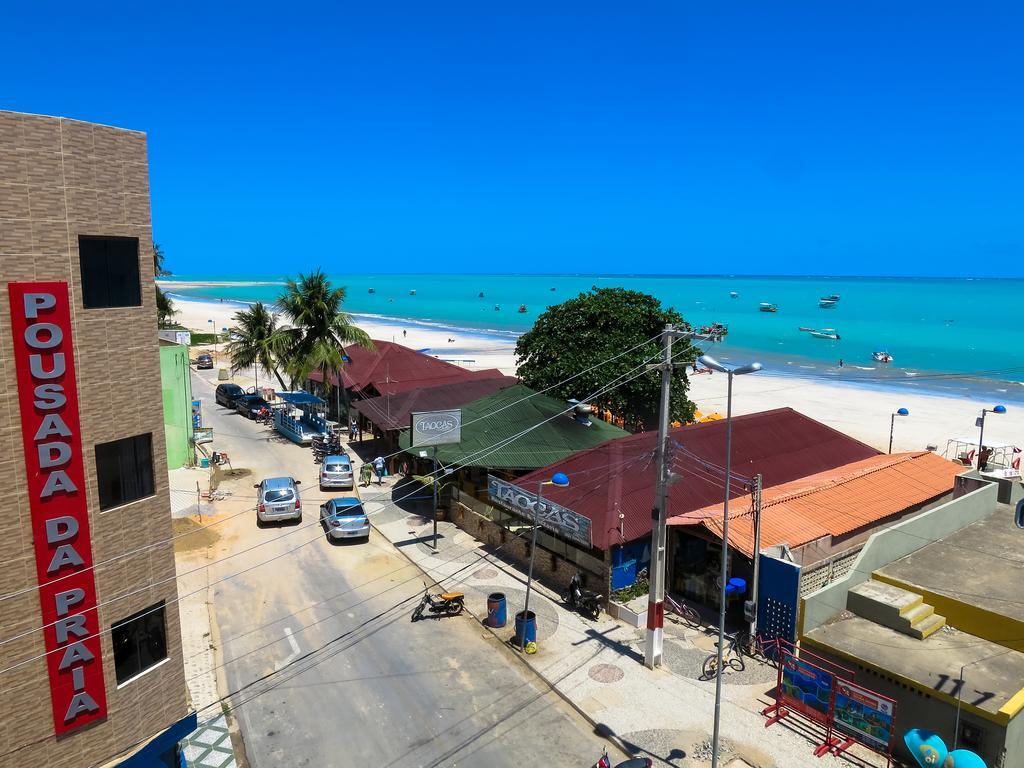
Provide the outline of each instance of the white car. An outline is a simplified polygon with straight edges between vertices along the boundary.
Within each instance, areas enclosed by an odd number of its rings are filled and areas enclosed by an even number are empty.
[[[302,520],[302,509],[298,486],[301,482],[289,477],[266,478],[260,483],[253,486],[258,490],[257,503],[257,524],[287,520]]]
[[[368,540],[371,528],[368,518],[358,498],[344,497],[329,500],[320,507],[320,516],[329,537],[334,540],[349,538],[364,538]]]
[[[354,479],[353,470],[350,458],[346,455],[327,455],[323,460],[319,475],[319,482],[321,489],[328,488],[340,488],[350,490],[354,488]]]

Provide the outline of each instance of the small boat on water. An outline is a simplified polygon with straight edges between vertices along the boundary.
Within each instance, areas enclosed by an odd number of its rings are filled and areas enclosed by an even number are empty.
[[[415,296],[416,295],[416,291],[417,290],[413,289],[409,291],[409,295],[411,296]]]
[[[485,296],[484,292],[480,291],[478,295],[478,298],[484,298]]]
[[[520,304],[518,310],[519,313],[525,313],[527,312],[527,308],[525,304]]]
[[[715,322],[710,325],[705,325],[700,328],[700,335],[706,337],[713,341],[720,341],[728,335],[728,326],[719,322]]]
[[[891,363],[893,360],[893,356],[885,350],[878,350],[873,353],[872,357],[874,361],[884,363]]]
[[[813,330],[809,333],[812,337],[833,340],[840,340],[840,336],[835,329],[825,328],[827,329]]]
[[[372,288],[372,287],[368,289],[368,293],[370,294],[374,294],[376,293],[375,288]]]
[[[814,328],[802,326],[797,329],[802,332],[812,332],[816,330],[815,328]]]
[[[759,306],[759,311],[763,312],[774,313],[778,312],[778,308],[776,304],[766,302],[762,302]]]
[[[739,297],[739,293],[735,291],[731,291],[729,295],[731,296],[729,297],[735,299]]]
[[[819,299],[819,307],[828,309],[836,306],[837,302],[838,301],[826,298]]]
[[[552,292],[556,291],[556,289],[555,287],[551,287],[549,290]]]
[[[823,298],[831,301],[836,302],[840,301],[840,295],[836,294],[832,294],[828,296]]]
[[[500,311],[500,305],[496,304],[494,306],[494,311]]]

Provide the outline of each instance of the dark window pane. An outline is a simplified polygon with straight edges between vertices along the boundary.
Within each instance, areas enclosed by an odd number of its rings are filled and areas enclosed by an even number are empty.
[[[151,495],[155,492],[152,459],[152,436],[149,433],[98,445],[95,449],[98,487],[101,511],[138,499]]]
[[[137,675],[166,658],[165,606],[162,602],[111,626],[111,635],[115,661],[116,680],[120,684]]]
[[[84,308],[97,308],[131,306],[141,306],[141,292],[138,243],[138,238],[83,236],[79,236],[79,243],[83,304]]]

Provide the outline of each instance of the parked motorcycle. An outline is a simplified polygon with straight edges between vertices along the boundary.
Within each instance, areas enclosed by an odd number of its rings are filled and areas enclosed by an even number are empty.
[[[650,768],[654,765],[650,758],[638,757],[629,759],[621,763],[617,764],[614,768]],[[608,755],[607,750],[605,750],[603,755],[592,768],[613,768]]]
[[[603,595],[583,588],[581,575],[578,571],[572,578],[564,598],[568,608],[596,621],[600,614]]]
[[[447,592],[435,595],[431,595],[428,588],[420,602],[414,610],[412,616],[412,621],[419,621],[423,616],[424,609],[429,609],[430,613],[446,615],[456,615],[461,613],[464,607],[464,592]]]

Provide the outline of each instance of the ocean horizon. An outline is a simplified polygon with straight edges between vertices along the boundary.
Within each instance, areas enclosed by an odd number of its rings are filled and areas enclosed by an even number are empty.
[[[778,375],[884,389],[903,388],[920,393],[1007,399],[1024,403],[1024,346],[1016,342],[1019,332],[1014,311],[1022,280],[978,278],[680,275],[636,275],[386,274],[329,274],[333,283],[347,287],[346,308],[354,318],[476,336],[513,343],[548,306],[570,299],[594,286],[626,288],[652,294],[697,328],[716,322],[729,326],[726,340],[706,350],[724,362],[757,359]],[[165,286],[172,297],[181,300],[222,300],[243,305],[256,300],[273,303],[281,291],[282,276],[244,274],[172,275],[165,280],[211,285]],[[834,329],[840,340],[815,338],[799,328]],[[885,349],[894,357],[890,365],[873,361],[872,352]],[[819,308],[819,298],[833,294],[841,296],[832,309]],[[776,304],[777,313],[759,312],[761,302]]]

